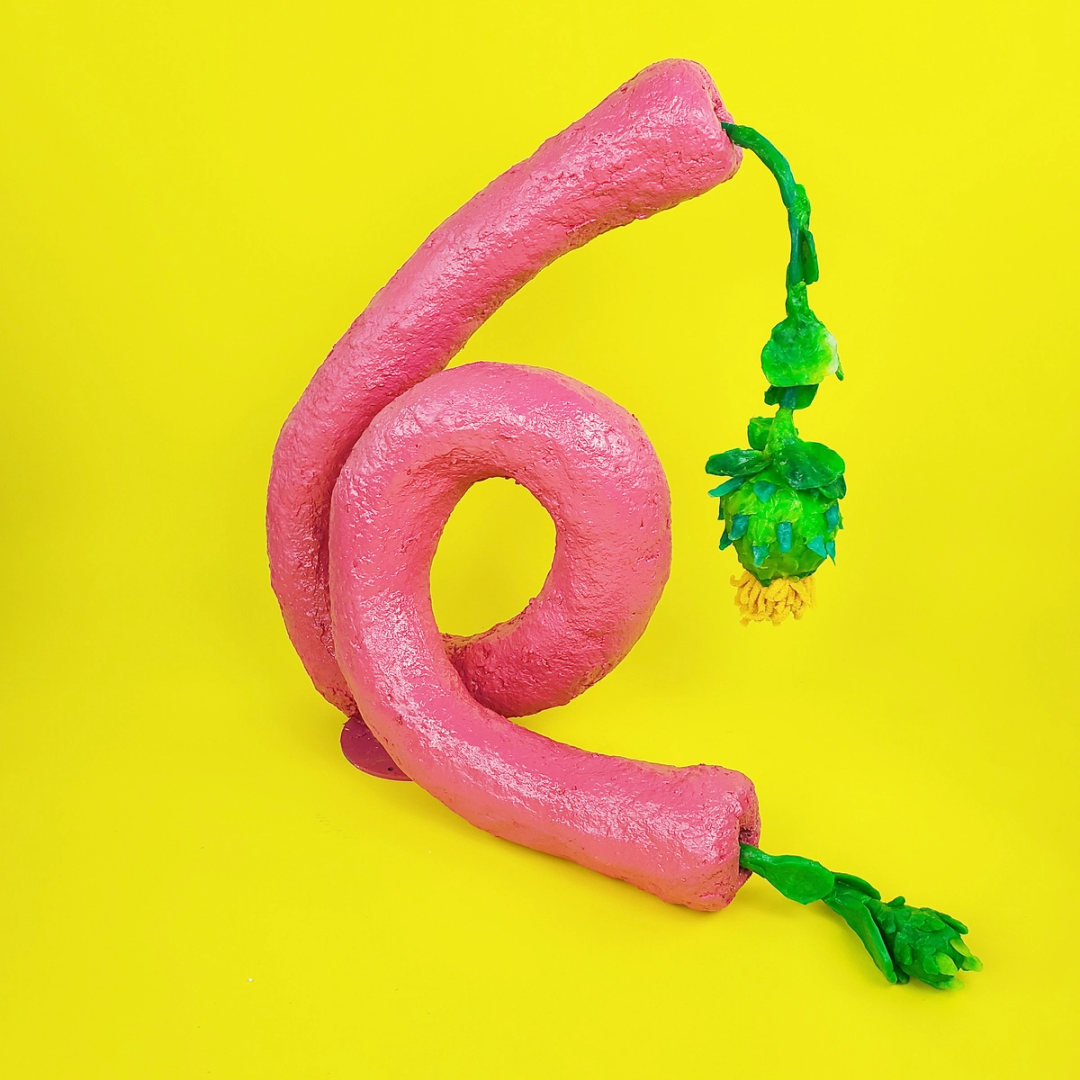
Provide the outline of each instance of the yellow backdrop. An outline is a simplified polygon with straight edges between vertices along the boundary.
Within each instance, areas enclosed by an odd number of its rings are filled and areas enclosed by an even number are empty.
[[[6,4],[0,17],[2,364],[3,739],[0,1071],[14,1078],[600,1077],[763,1076],[1067,1076],[1075,1066],[1077,490],[1075,4],[626,3],[124,2]],[[740,440],[763,390],[757,353],[781,311],[786,232],[773,181],[755,160],[709,196],[600,239],[549,268],[482,328],[461,357],[551,366],[593,385],[637,414],[656,445],[673,487],[675,556],[671,583],[645,637],[615,674],[570,706],[533,718],[537,730],[588,748],[674,763],[716,762],[746,771],[759,786],[767,849],[802,853],[964,918],[987,969],[958,994],[887,986],[851,934],[821,905],[802,910],[754,880],[725,913],[702,915],[472,829],[415,786],[379,783],[351,769],[336,746],[340,717],[313,691],[287,641],[266,576],[262,515],[270,452],[280,423],[336,337],[427,233],[475,191],[651,61],[675,55],[703,61],[738,120],[759,128],[787,154],[811,196],[823,275],[813,304],[839,341],[848,381],[827,383],[802,428],[846,456],[850,486],[838,563],[820,573],[818,610],[798,625],[740,627],[702,462]],[[546,517],[523,491],[493,480],[471,492],[451,522],[434,570],[435,605],[444,629],[475,630],[516,611],[541,583],[553,540]]]

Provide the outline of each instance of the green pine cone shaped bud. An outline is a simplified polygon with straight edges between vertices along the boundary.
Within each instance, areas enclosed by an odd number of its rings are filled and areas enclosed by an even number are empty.
[[[777,578],[798,579],[814,573],[826,558],[835,558],[837,532],[843,527],[838,501],[846,494],[843,459],[826,445],[802,440],[793,424],[791,408],[780,408],[774,418],[755,417],[747,427],[751,449],[735,449],[711,456],[705,467],[708,473],[731,478],[709,493],[720,499],[720,516],[725,525],[719,548],[734,546],[741,565],[765,587]]]
[[[801,578],[815,572],[826,558],[835,555],[835,539],[842,522],[837,498],[824,495],[820,489],[797,491],[791,488],[776,468],[767,468],[721,499],[721,511],[725,525],[723,546],[734,545],[739,562],[765,586],[776,578]]]

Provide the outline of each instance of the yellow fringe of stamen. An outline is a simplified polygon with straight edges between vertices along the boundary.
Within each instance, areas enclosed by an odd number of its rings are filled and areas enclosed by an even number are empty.
[[[744,571],[741,578],[731,577],[731,584],[736,588],[735,603],[743,616],[741,623],[745,626],[753,622],[771,621],[773,625],[778,625],[790,616],[800,620],[808,609],[815,606],[815,592],[814,577],[808,576],[800,579],[776,578],[766,588],[748,571]]]

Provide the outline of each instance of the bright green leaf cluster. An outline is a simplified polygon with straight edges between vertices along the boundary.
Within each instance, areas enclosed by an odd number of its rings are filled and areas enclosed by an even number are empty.
[[[835,558],[835,540],[842,523],[838,502],[846,492],[843,459],[826,445],[802,440],[795,429],[790,408],[781,408],[774,418],[754,417],[748,425],[749,449],[736,448],[708,458],[706,473],[731,478],[709,492],[720,499],[720,518],[726,523],[720,542],[721,550],[734,545],[741,564],[766,586],[775,578],[800,578],[814,572],[827,557]]]

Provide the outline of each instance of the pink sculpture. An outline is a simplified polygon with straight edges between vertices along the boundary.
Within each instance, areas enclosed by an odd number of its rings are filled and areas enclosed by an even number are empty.
[[[318,690],[349,717],[342,743],[354,764],[376,775],[412,778],[464,818],[497,835],[579,862],[674,902],[709,911],[725,907],[750,872],[739,868],[740,844],[756,844],[759,827],[754,787],[742,774],[713,766],[671,767],[590,753],[555,742],[506,720],[568,701],[612,669],[640,636],[666,582],[670,558],[669,495],[660,465],[635,419],[599,393],[554,372],[508,365],[474,364],[438,374],[480,324],[545,265],[603,232],[705,192],[734,174],[741,158],[720,125],[730,118],[704,68],[674,59],[648,68],[490,185],[441,225],[378,294],[330,353],[288,419],[275,451],[267,511],[272,580],[292,640]],[[473,482],[492,476],[511,477],[527,486],[548,510],[557,528],[556,558],[541,593],[519,616],[469,640],[442,637],[432,615],[428,578],[438,538],[456,502]]]

